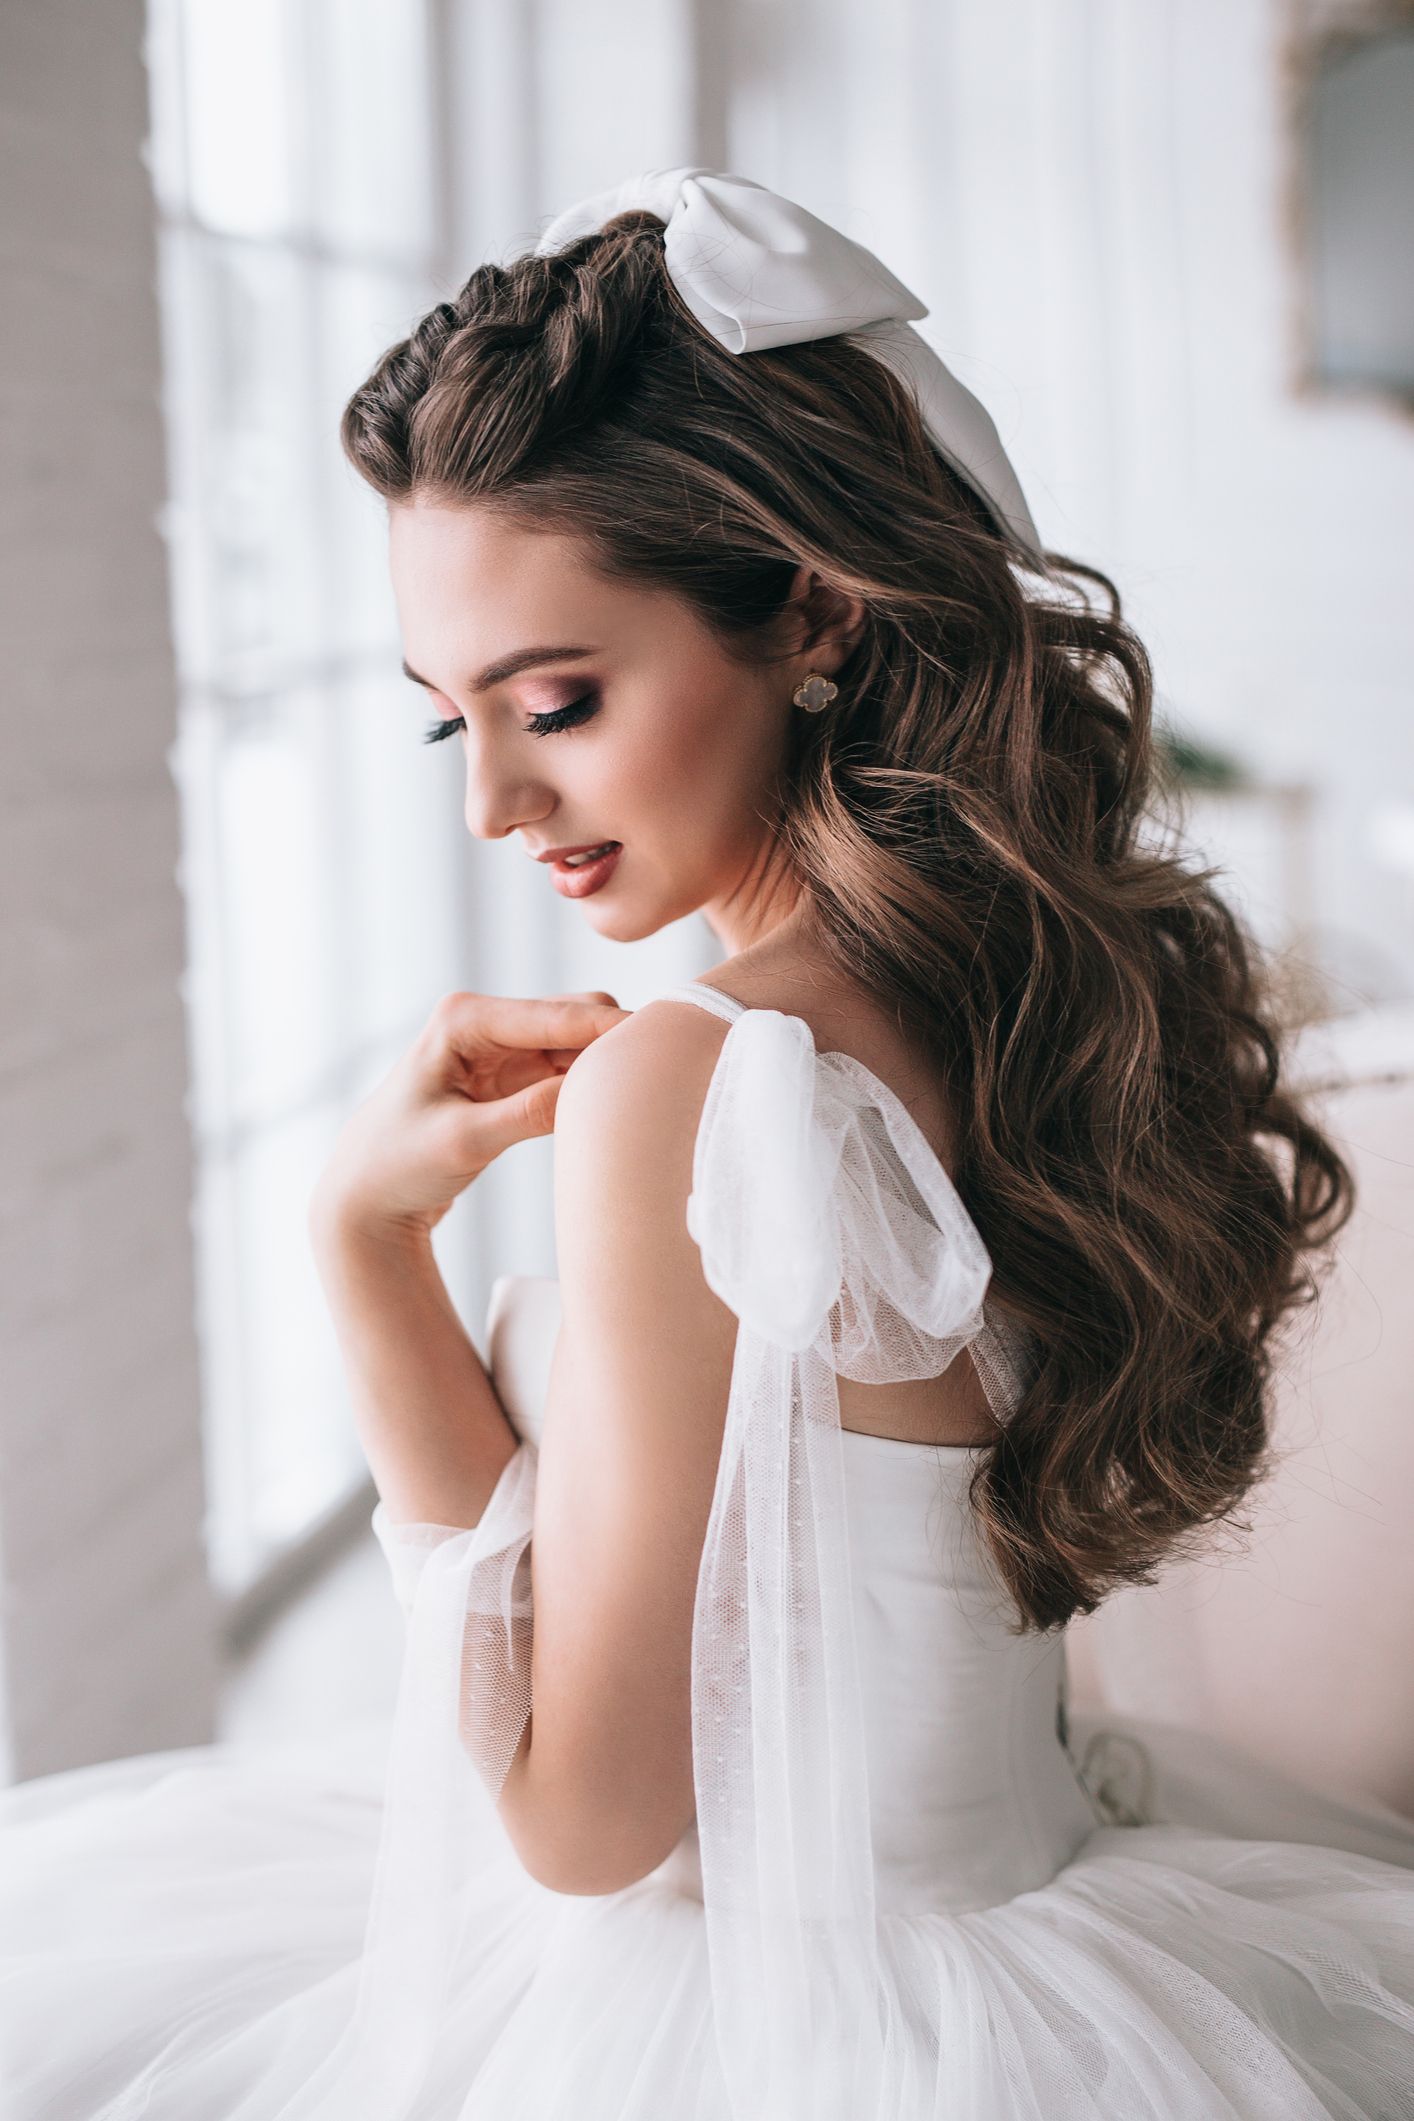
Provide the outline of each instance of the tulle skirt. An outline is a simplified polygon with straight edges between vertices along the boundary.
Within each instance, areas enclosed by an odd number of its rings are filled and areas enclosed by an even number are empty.
[[[0,1794],[0,2113],[5,2121],[567,2121],[748,2121],[730,2105],[718,2050],[702,1902],[657,1874],[607,1897],[559,1896],[526,1875],[489,1808],[468,1826],[482,1838],[447,1980],[416,2003],[434,2018],[430,2063],[405,2082],[398,2025],[389,2022],[351,2085],[339,2066],[362,2010],[362,1947],[379,1838],[387,1731],[353,1725],[312,1744],[191,1748],[52,1775]],[[884,2014],[888,2079],[869,2121],[1275,2121],[1407,2121],[1414,2116],[1414,1821],[1304,1790],[1213,1741],[1138,1720],[1073,1716],[1073,1748],[1118,1818],[1134,1798],[1156,1823],[1102,1824],[1049,1883],[981,1911],[881,1916],[884,1993],[857,2003]]]

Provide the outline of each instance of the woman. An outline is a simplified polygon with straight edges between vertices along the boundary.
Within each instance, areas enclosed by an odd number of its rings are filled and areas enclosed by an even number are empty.
[[[221,1747],[79,1771],[12,1791],[3,1817],[5,2026],[16,2115],[313,2117],[1062,2121],[1414,2115],[1414,1822],[1304,1791],[1218,1747],[1112,1720],[1089,1735],[1136,1749],[1141,1797],[1126,1810],[1082,1763],[1064,1699],[1064,1624],[1237,1508],[1264,1468],[1270,1337],[1350,1206],[1345,1168],[1279,1082],[1278,1049],[1243,933],[1208,884],[1141,834],[1152,782],[1149,667],[1105,577],[1043,550],[989,419],[908,328],[922,308],[869,253],[762,188],[710,171],[657,171],[561,215],[531,256],[480,270],[384,358],[344,413],[345,450],[386,502],[407,669],[464,753],[468,828],[520,843],[601,934],[628,941],[701,910],[724,948],[720,968],[630,1014],[602,994],[526,1002],[457,993],[346,1128],[312,1201],[311,1228],[380,1498],[374,1517],[410,1627],[387,1782],[335,1746],[263,1761]],[[544,1392],[525,1354],[490,1376],[440,1284],[429,1234],[501,1148],[554,1128],[559,1285]]]

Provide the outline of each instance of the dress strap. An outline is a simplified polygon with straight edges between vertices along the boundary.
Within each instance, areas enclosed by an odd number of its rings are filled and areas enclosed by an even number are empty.
[[[694,983],[689,983],[664,988],[653,999],[675,999],[694,1002],[728,1021],[733,1020],[746,1011],[748,1005],[720,990]]]

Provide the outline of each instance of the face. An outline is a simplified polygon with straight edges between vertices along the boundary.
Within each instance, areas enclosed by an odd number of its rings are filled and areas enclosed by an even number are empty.
[[[425,686],[437,719],[456,722],[466,770],[465,817],[470,832],[489,841],[514,836],[527,855],[618,842],[617,857],[576,870],[560,862],[540,864],[545,889],[559,888],[600,933],[619,941],[635,940],[700,909],[730,951],[744,946],[792,901],[761,819],[784,753],[793,690],[820,655],[756,665],[733,660],[688,604],[671,593],[609,580],[571,539],[523,528],[476,507],[446,507],[415,500],[391,508],[390,560],[407,668]]]

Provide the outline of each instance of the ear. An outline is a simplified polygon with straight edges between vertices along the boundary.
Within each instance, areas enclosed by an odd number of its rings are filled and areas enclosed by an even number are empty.
[[[829,676],[842,667],[858,643],[868,612],[862,600],[830,586],[804,563],[797,569],[788,602],[794,657],[800,663],[802,676],[808,668]]]

